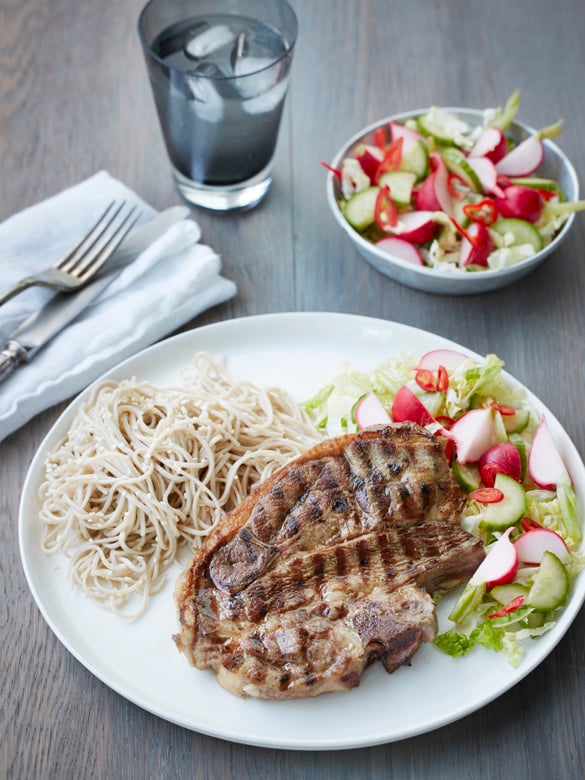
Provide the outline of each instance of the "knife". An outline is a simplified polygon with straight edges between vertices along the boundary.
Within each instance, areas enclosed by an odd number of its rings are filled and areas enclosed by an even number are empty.
[[[0,381],[8,377],[19,364],[29,362],[36,353],[41,348],[75,318],[114,280],[124,267],[134,260],[172,225],[186,218],[190,210],[183,206],[176,206],[158,214],[146,223],[132,231],[116,250],[107,264],[106,269],[92,282],[86,285],[76,294],[66,293],[59,293],[54,296],[38,311],[33,313],[19,325],[11,335],[0,354]]]

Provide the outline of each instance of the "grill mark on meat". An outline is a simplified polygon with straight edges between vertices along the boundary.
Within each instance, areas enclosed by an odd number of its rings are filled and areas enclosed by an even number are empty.
[[[327,457],[312,463],[307,475],[301,476],[302,468],[292,468],[290,474],[285,472],[263,500],[259,500],[250,514],[248,521],[234,538],[214,553],[209,567],[212,580],[216,587],[229,593],[235,593],[250,583],[264,571],[278,553],[296,543],[300,546],[313,547],[318,543],[325,543],[340,535],[354,535],[361,531],[360,511],[347,494],[351,481],[351,474],[348,463],[342,458]],[[339,516],[337,523],[320,524],[324,516],[331,520],[335,514]]]
[[[391,529],[381,534],[373,533],[310,553],[299,553],[272,568],[234,598],[227,598],[219,603],[218,620],[259,622],[267,613],[277,613],[302,607],[322,598],[321,588],[324,580],[344,580],[350,571],[355,591],[366,593],[370,582],[382,584],[390,591],[410,582],[425,588],[432,594],[441,592],[450,585],[453,575],[461,582],[471,575],[483,557],[482,543],[457,526],[435,523],[418,525],[405,530]]]
[[[236,694],[268,698],[295,698],[355,687],[364,668],[379,659],[389,672],[408,662],[423,642],[432,640],[437,630],[432,596],[460,584],[470,576],[484,557],[483,545],[458,526],[465,499],[450,470],[440,441],[416,425],[400,424],[328,440],[289,464],[260,486],[209,535],[180,578],[176,593],[181,630],[175,637],[177,646],[197,668],[214,668],[219,683]]]

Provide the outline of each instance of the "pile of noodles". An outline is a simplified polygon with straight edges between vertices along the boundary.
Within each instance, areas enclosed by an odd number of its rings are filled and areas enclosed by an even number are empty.
[[[143,612],[149,596],[162,588],[166,571],[185,547],[191,552],[222,517],[249,494],[254,485],[315,443],[319,437],[290,396],[281,389],[261,389],[248,382],[235,380],[206,353],[198,353],[182,376],[182,387],[161,389],[135,380],[101,383],[76,416],[66,436],[47,459],[41,493],[42,548],[49,553],[61,551],[70,559],[70,581],[92,599],[126,617],[135,617]]]

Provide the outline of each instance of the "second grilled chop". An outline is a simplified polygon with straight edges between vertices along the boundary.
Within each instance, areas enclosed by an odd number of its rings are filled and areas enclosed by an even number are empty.
[[[408,662],[423,643],[434,639],[437,629],[433,597],[467,581],[485,555],[482,544],[458,525],[466,501],[445,457],[443,443],[415,424],[402,423],[326,440],[294,460],[259,486],[212,531],[177,582],[176,596],[180,629],[173,639],[195,668],[215,670],[219,684],[235,694],[267,699],[303,698],[356,687],[365,668],[378,659],[389,673]]]

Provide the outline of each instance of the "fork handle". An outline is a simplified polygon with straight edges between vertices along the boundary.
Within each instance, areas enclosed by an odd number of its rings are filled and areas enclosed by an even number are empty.
[[[8,377],[12,372],[20,363],[28,361],[28,354],[24,348],[17,342],[13,340],[9,340],[4,348],[0,353],[0,382]]]
[[[33,277],[28,276],[20,280],[4,291],[0,293],[0,306],[21,292],[27,289],[36,283]]]

